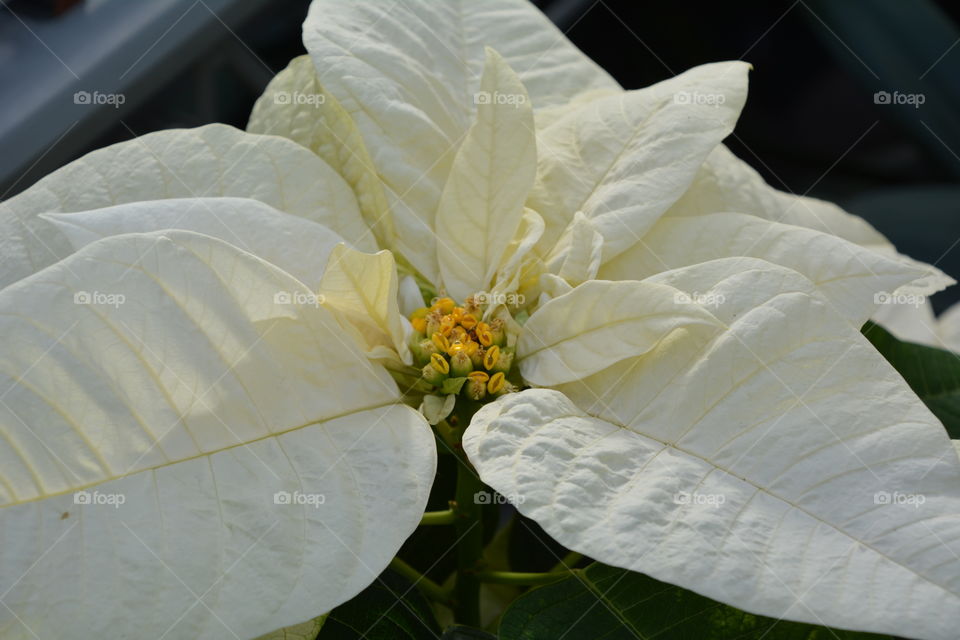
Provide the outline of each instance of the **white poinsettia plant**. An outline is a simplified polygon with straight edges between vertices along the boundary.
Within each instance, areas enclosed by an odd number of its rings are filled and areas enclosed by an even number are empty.
[[[463,470],[450,512],[432,517],[468,533],[480,519],[470,494],[491,486],[565,548],[604,563],[652,576],[757,614],[824,625],[927,638],[954,638],[960,615],[960,462],[942,425],[859,331],[877,310],[877,292],[933,293],[952,282],[936,269],[899,255],[880,233],[830,203],[777,192],[722,145],[746,101],[748,65],[739,61],[704,65],[645,89],[624,91],[524,0],[473,2],[315,0],[303,28],[306,55],[277,75],[255,107],[246,133],[224,125],[158,132],[92,152],[0,205],[2,384],[0,407],[0,626],[3,638],[250,638],[317,617],[350,599],[376,580],[422,521],[440,453],[456,455]],[[453,577],[450,603],[457,621],[476,624],[480,555]],[[877,496],[918,496],[909,507]]]

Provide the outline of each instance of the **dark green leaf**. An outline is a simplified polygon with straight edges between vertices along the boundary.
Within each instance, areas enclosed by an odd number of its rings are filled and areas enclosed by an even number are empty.
[[[903,377],[913,390],[944,425],[951,438],[960,440],[960,357],[952,352],[932,347],[900,341],[880,326],[868,322],[863,329],[864,335]]]
[[[369,587],[352,599],[330,612],[316,640],[356,640],[360,638],[367,640],[435,640],[441,633],[430,606],[415,587],[408,580],[388,569]]]
[[[496,640],[496,636],[479,629],[460,625],[456,625],[446,629],[441,640]]]
[[[499,629],[499,640],[555,640],[562,637],[566,640],[645,640],[653,637],[674,640],[888,640],[889,636],[843,631],[756,616],[716,602],[687,590],[660,582],[641,574],[595,563],[562,581],[531,590],[513,602],[502,617]]]

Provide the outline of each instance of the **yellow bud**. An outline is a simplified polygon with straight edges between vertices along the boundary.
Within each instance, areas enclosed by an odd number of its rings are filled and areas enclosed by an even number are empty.
[[[431,355],[431,366],[439,372],[445,375],[449,373],[450,369],[450,366],[447,360],[439,353],[435,353]]]
[[[438,332],[439,333],[434,333],[431,337],[432,341],[439,351],[443,353],[447,353],[450,348],[450,343],[446,336]]]
[[[490,379],[489,375],[485,372],[481,371],[473,371],[466,376],[470,379],[486,383]]]
[[[500,349],[498,345],[493,345],[486,350],[483,361],[484,368],[491,371],[498,362],[500,355]]]
[[[466,346],[462,341],[456,340],[450,344],[448,351],[447,351],[451,356],[461,351],[466,351]]]
[[[479,344],[468,339],[465,345],[465,349],[471,357],[479,351]]]
[[[505,375],[501,372],[497,372],[491,377],[490,377],[487,385],[487,389],[490,394],[496,394],[505,386]]]
[[[411,321],[414,330],[418,333],[425,333],[427,325],[426,317],[414,317]]]
[[[433,308],[437,309],[445,315],[451,313],[455,307],[455,303],[454,300],[448,297],[444,297],[439,299],[434,303]]]
[[[479,323],[476,328],[475,332],[478,340],[483,347],[488,347],[493,344],[494,338],[488,326],[484,323]]]
[[[460,320],[460,324],[468,331],[473,329],[477,326],[478,322],[475,316],[467,314],[462,316]]]

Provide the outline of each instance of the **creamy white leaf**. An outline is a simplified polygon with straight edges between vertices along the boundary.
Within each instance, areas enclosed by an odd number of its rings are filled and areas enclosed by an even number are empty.
[[[840,627],[927,638],[954,638],[960,619],[960,495],[960,463],[942,426],[872,346],[800,274],[762,261],[740,259],[736,271],[727,259],[664,273],[647,281],[726,298],[712,312],[724,326],[696,325],[672,335],[645,354],[622,361],[580,382],[508,395],[478,411],[464,438],[464,447],[484,481],[503,494],[520,496],[515,506],[565,546],[601,561],[648,574],[755,613]]]
[[[479,90],[492,99],[477,106],[477,118],[457,152],[436,212],[437,248],[441,279],[444,289],[456,300],[464,300],[475,292],[488,290],[509,244],[519,229],[526,199],[535,179],[537,159],[533,117],[530,99],[516,74],[496,51],[489,48]],[[502,96],[511,100],[500,102],[496,96]]]
[[[526,204],[543,215],[548,228],[541,242],[541,254],[549,253],[578,210],[591,219],[604,241],[604,261],[632,245],[684,193],[712,149],[732,131],[746,98],[748,64],[740,62],[706,64],[647,88],[590,101],[538,132],[539,167],[537,184]]]
[[[274,77],[254,106],[246,130],[252,133],[284,136],[312,150],[347,181],[353,189],[365,221],[372,230],[382,248],[393,248],[394,232],[386,196],[365,144],[352,118],[333,96],[321,86],[309,55],[302,55],[291,60],[287,67]]]
[[[77,638],[133,637],[246,638],[305,621],[347,600],[375,579],[420,520],[434,475],[435,455],[432,434],[420,415],[400,403],[396,383],[341,335],[339,326],[325,308],[295,302],[311,291],[282,271],[219,240],[185,231],[107,237],[0,292],[0,370],[4,379],[0,418],[0,525],[4,542],[0,551],[0,634],[5,638],[61,637],[66,628]],[[292,293],[290,303],[276,301],[277,291]]]
[[[874,247],[890,246],[889,241],[864,220],[846,212],[833,203],[810,197],[800,196],[774,189],[748,164],[737,157],[724,145],[718,145],[709,155],[697,173],[689,189],[667,212],[666,216],[696,216],[720,212],[736,212],[750,214],[777,222],[810,228],[841,237],[857,244]]]
[[[391,253],[385,250],[374,254],[367,254],[352,249],[342,244],[333,250],[320,284],[322,303],[359,332],[359,340],[369,352],[379,347],[385,347],[387,351],[378,351],[390,358],[391,353],[403,363],[410,364],[411,358],[406,336],[398,305],[398,281],[395,262]]]
[[[328,228],[302,217],[287,214],[257,200],[225,197],[221,198],[186,198],[133,202],[106,208],[67,214],[41,214],[42,218],[50,221],[64,234],[75,250],[107,236],[172,229],[192,231],[220,239],[276,265],[297,278],[313,290],[317,288],[331,252],[337,244],[344,242],[343,238]]]
[[[5,257],[0,267],[0,286],[5,286],[69,255],[71,246],[57,229],[37,216],[43,213],[68,213],[145,200],[197,197],[243,197],[261,201],[279,210],[328,226],[360,249],[375,250],[375,240],[364,223],[349,185],[321,159],[301,146],[283,138],[249,134],[225,125],[214,124],[192,129],[175,129],[156,132],[96,150],[47,176],[22,193],[0,204],[0,253]]]
[[[717,322],[707,310],[692,302],[686,292],[667,286],[629,281],[615,282],[593,280],[583,284],[539,307],[524,324],[517,345],[520,371],[526,381],[536,386],[550,386],[579,379],[602,370],[618,361],[649,352],[676,330],[696,325],[716,326]]]
[[[714,213],[695,217],[667,217],[659,220],[641,240],[601,268],[599,277],[612,280],[631,279],[640,280],[660,272],[721,258],[742,256],[758,258],[793,269],[810,279],[833,305],[857,327],[862,326],[884,300],[902,286],[927,277],[929,271],[913,262],[889,257],[835,236],[806,228],[773,222],[755,216],[731,213]]]
[[[432,0],[398,0],[387,7],[378,0],[361,0],[345,3],[338,0],[313,1],[303,29],[304,44],[312,57],[320,82],[355,120],[385,187],[398,238],[398,250],[431,281],[437,280],[433,218],[456,151],[472,122],[486,46],[496,49],[519,75],[536,109],[564,104],[583,92],[599,89],[616,90],[620,86],[598,66],[578,51],[532,3],[522,0],[456,1],[439,3]]]

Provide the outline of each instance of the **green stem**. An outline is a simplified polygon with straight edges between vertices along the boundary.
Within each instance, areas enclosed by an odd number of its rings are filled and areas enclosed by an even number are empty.
[[[452,508],[447,510],[437,511],[428,511],[423,514],[420,524],[422,526],[445,525],[454,524],[457,520],[457,514]]]
[[[410,565],[398,557],[394,557],[390,562],[390,566],[393,570],[407,578],[427,597],[438,602],[445,603],[449,603],[450,599],[450,593],[422,574]]]
[[[466,461],[460,460],[458,466],[456,496],[456,531],[458,535],[457,554],[457,573],[454,594],[454,604],[455,620],[462,624],[479,627],[480,623],[479,601],[480,583],[475,572],[483,551],[483,531],[481,523],[481,509],[475,498],[475,494],[484,489],[484,485]]]
[[[511,585],[531,586],[548,584],[572,575],[572,571],[559,571],[544,573],[531,573],[500,571],[484,571],[475,573],[475,577],[481,582]]]
[[[551,572],[556,572],[566,570],[571,570],[583,559],[583,555],[577,552],[572,551],[567,554],[551,569]]]

